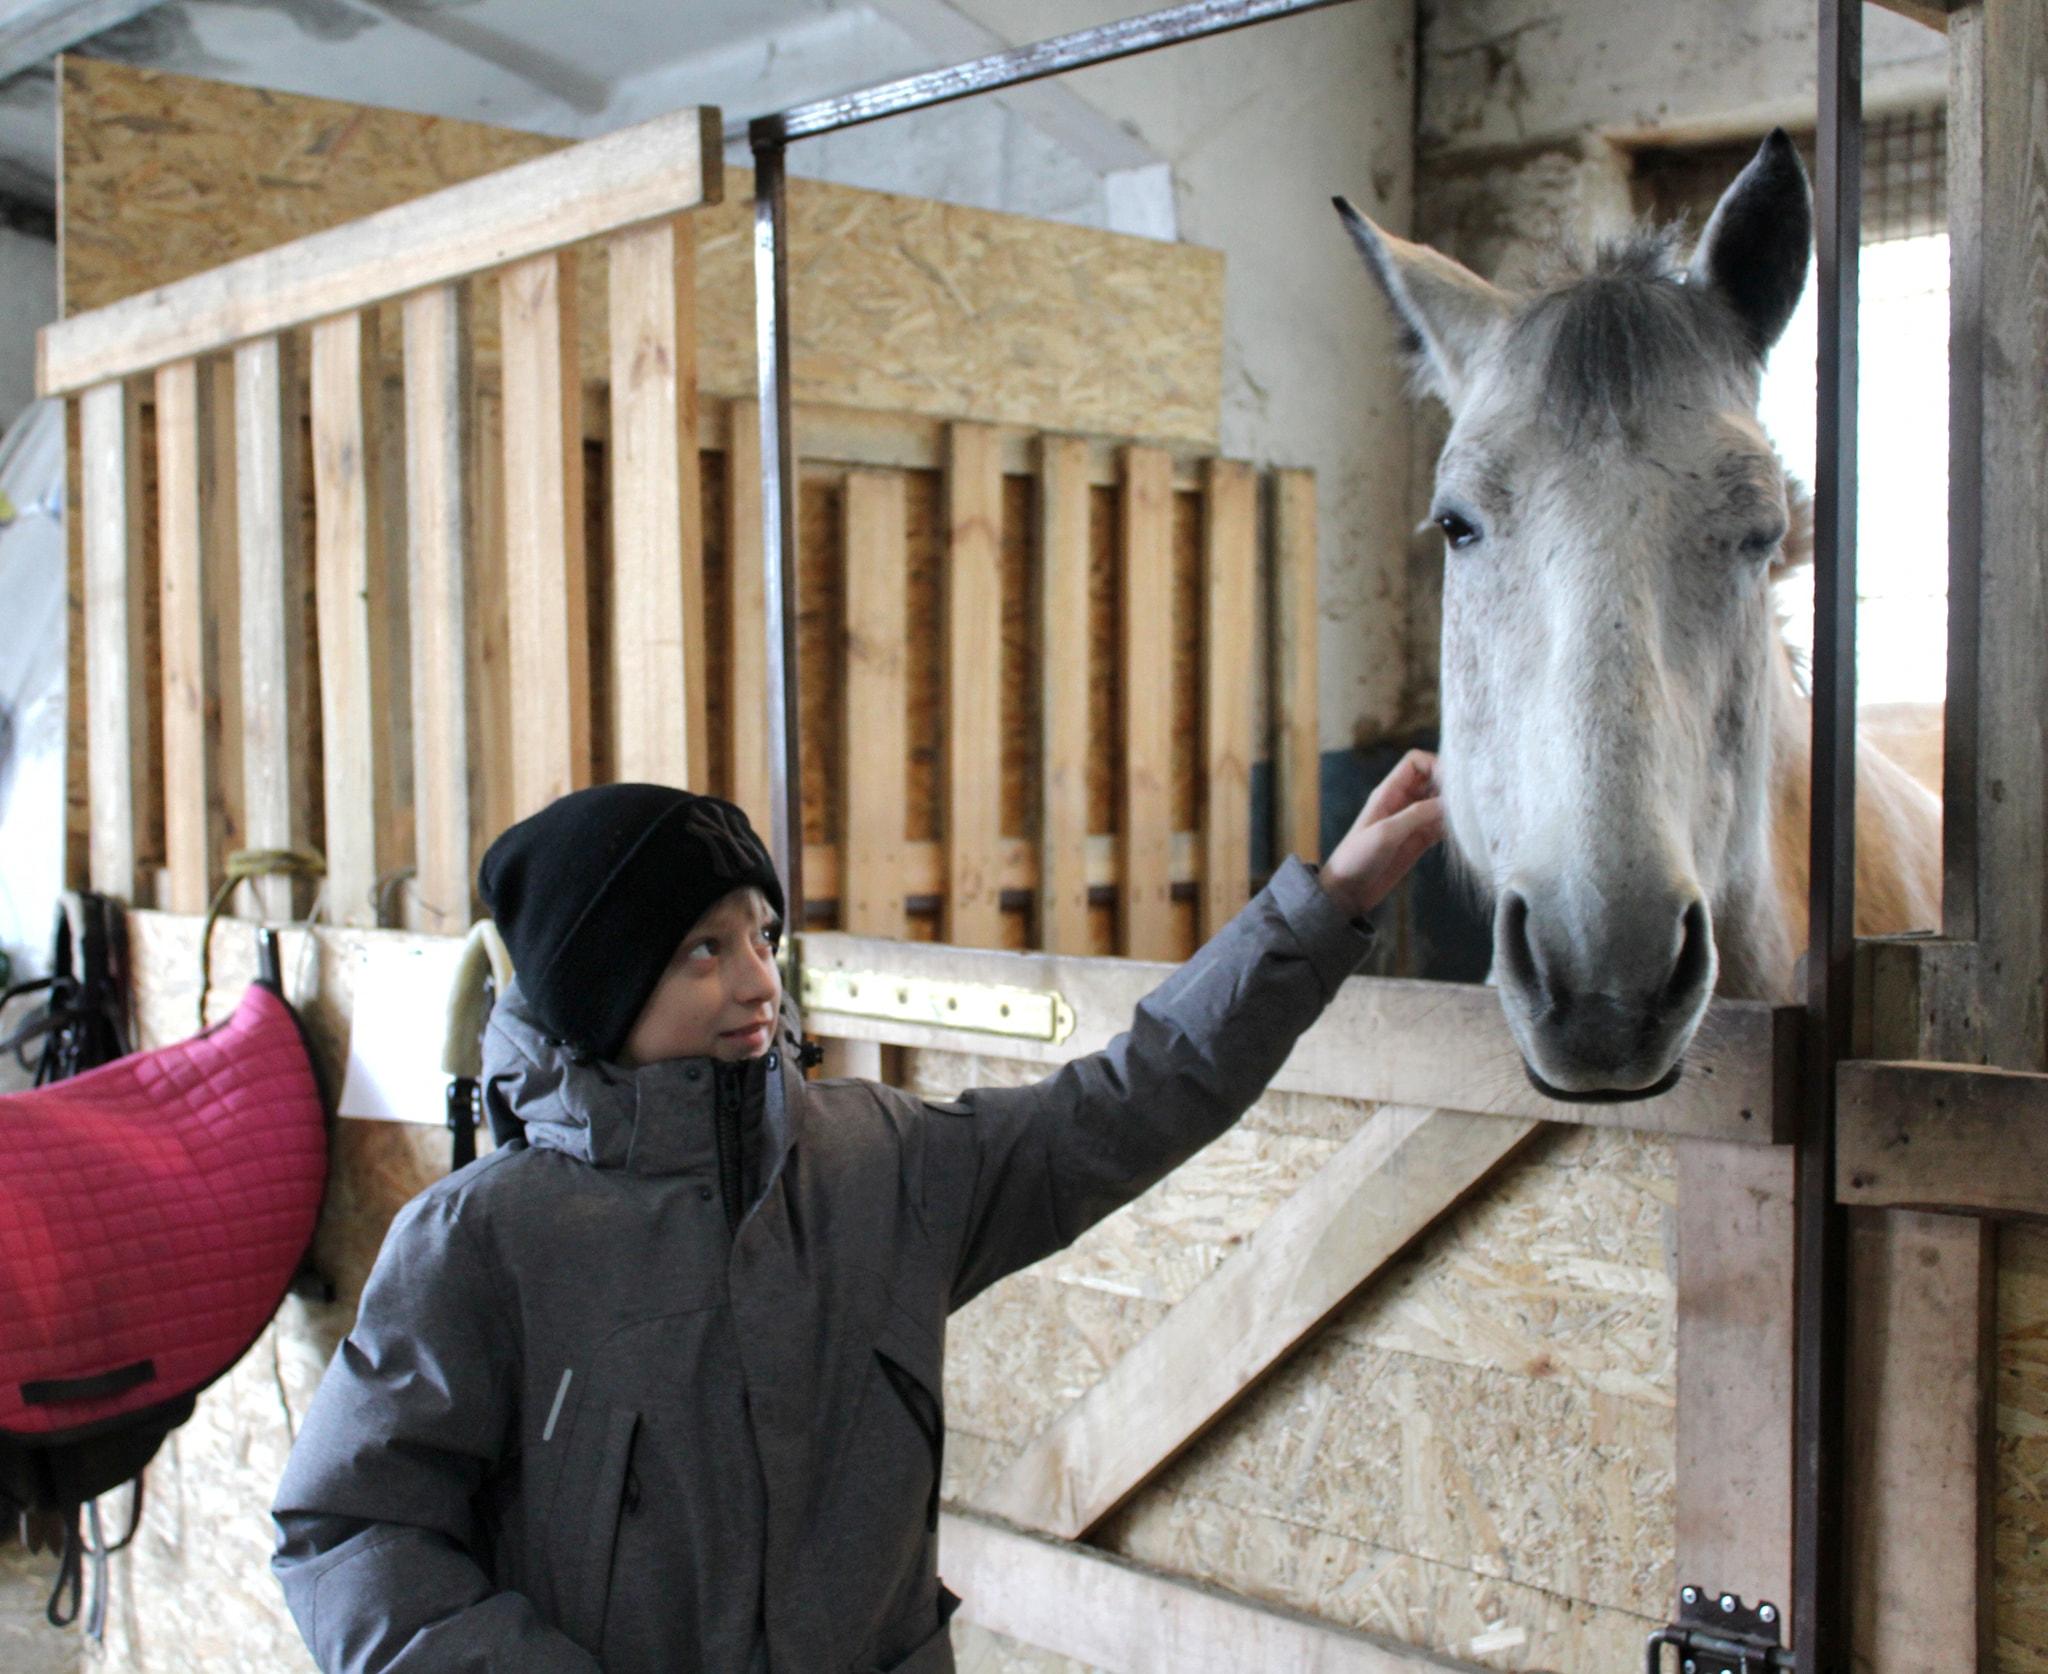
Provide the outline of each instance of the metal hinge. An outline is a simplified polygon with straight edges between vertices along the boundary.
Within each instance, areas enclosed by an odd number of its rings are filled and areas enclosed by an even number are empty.
[[[1681,1589],[1678,1623],[1650,1635],[1646,1655],[1646,1674],[1664,1674],[1668,1666],[1661,1652],[1669,1645],[1680,1653],[1680,1674],[1764,1674],[1797,1669],[1796,1655],[1782,1646],[1781,1615],[1776,1605],[1762,1601],[1752,1608],[1732,1593],[1711,1594],[1690,1584]]]
[[[853,971],[805,966],[800,972],[799,1001],[815,1032],[829,1035],[831,1030],[815,1020],[818,1014],[908,1023],[1057,1044],[1073,1032],[1076,1014],[1059,992],[990,984],[929,979],[877,971]]]

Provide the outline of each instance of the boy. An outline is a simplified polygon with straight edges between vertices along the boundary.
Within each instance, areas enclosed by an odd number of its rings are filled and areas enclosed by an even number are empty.
[[[1319,876],[1292,858],[1232,922],[1141,1004],[1130,1032],[1032,1086],[973,1092],[944,1105],[863,1081],[808,1083],[800,1073],[774,964],[783,896],[746,817],[728,803],[652,785],[613,785],[571,794],[503,834],[486,854],[479,881],[518,969],[486,1033],[485,1081],[495,1123],[522,1122],[525,1135],[425,1191],[399,1214],[295,1445],[278,1495],[276,1568],[301,1631],[328,1674],[466,1669],[625,1674],[951,1674],[951,1597],[935,1574],[945,1316],[995,1280],[1062,1247],[1226,1129],[1251,1103],[1370,944],[1362,919],[1442,832],[1431,758],[1415,752],[1379,787]]]

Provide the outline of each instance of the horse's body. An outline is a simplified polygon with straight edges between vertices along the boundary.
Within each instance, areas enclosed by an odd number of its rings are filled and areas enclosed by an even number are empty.
[[[1798,499],[1754,414],[1763,359],[1797,303],[1811,252],[1810,198],[1795,152],[1777,133],[1728,192],[1683,268],[1667,235],[1643,235],[1547,291],[1512,297],[1435,252],[1386,236],[1340,201],[1339,209],[1394,309],[1422,385],[1445,400],[1454,421],[1438,466],[1434,517],[1449,538],[1444,606],[1442,779],[1454,847],[1494,906],[1494,980],[1532,1078],[1546,1093],[1581,1098],[1645,1096],[1671,1084],[1711,994],[1787,999],[1805,939],[1810,708],[1779,630],[1769,583],[1805,556]],[[1939,806],[1902,769],[1867,747],[1858,755],[1858,933],[1933,927],[1938,918]]]

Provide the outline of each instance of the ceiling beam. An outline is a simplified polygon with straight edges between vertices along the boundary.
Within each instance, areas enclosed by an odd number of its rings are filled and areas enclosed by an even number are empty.
[[[0,83],[7,80],[104,31],[117,26],[155,8],[161,0],[0,0]]]

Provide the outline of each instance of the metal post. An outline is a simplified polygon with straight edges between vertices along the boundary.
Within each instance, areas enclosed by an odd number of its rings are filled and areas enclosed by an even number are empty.
[[[765,660],[772,817],[771,853],[786,892],[786,947],[793,947],[803,924],[802,799],[799,748],[799,669],[797,616],[796,462],[792,431],[789,356],[786,180],[782,142],[757,135],[754,232],[758,399],[762,470]]]
[[[1817,235],[1819,324],[1809,933],[1798,1169],[1793,1645],[1802,1674],[1838,1674],[1848,1663],[1843,1465],[1846,1318],[1844,1214],[1835,1200],[1834,1166],[1836,1066],[1852,1048],[1854,886],[1858,260],[1860,236],[1862,0],[1821,0]]]

